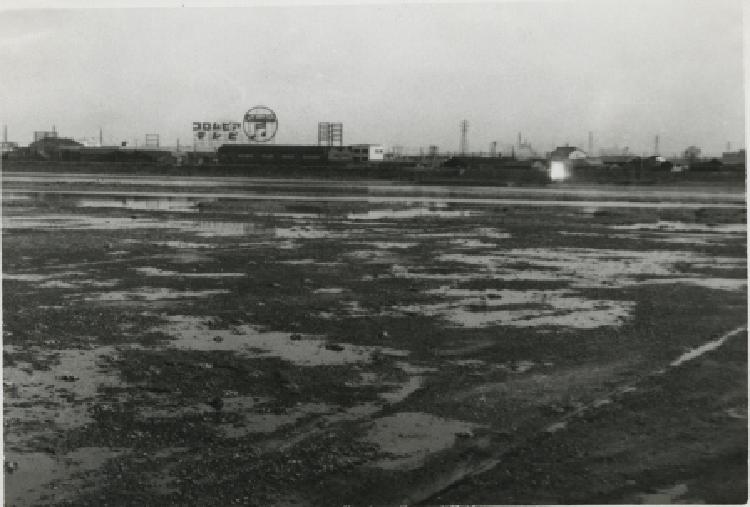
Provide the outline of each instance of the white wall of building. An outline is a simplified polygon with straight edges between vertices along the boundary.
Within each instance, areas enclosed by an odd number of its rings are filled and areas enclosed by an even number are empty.
[[[383,145],[369,145],[368,156],[369,161],[384,161],[384,149]]]

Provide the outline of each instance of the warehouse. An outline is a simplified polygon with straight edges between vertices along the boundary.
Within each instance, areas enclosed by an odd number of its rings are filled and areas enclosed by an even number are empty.
[[[343,163],[377,161],[382,159],[382,147],[375,145],[338,146],[296,145],[251,144],[235,145],[226,144],[218,148],[217,153],[218,162],[226,164],[249,164],[314,165],[330,163]],[[375,152],[379,149],[379,153]]]

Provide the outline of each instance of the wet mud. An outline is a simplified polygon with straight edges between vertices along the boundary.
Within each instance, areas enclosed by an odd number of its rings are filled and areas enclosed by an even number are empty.
[[[747,288],[744,195],[740,192],[571,188],[519,189],[450,188],[241,178],[177,178],[3,173],[3,365],[6,505],[147,505],[483,503],[628,502],[735,501],[746,489],[747,467],[736,460],[737,448],[746,447],[747,409],[745,377],[728,373],[745,367]],[[707,470],[725,462],[736,486]],[[657,440],[653,462],[637,459]],[[681,472],[652,474],[654,468]]]

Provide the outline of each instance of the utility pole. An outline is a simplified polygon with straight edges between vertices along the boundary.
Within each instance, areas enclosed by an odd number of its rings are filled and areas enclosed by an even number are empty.
[[[460,131],[461,135],[460,140],[460,154],[465,155],[468,149],[468,128],[469,124],[467,120],[462,120],[460,124]]]

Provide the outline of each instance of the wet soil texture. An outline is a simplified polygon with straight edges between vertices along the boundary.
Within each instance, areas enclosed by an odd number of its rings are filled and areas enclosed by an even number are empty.
[[[3,351],[5,495],[6,505],[299,505],[437,503],[596,503],[745,502],[747,490],[747,330],[746,213],[743,189],[521,188],[453,188],[358,182],[5,173],[3,177]]]

